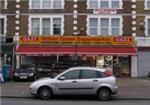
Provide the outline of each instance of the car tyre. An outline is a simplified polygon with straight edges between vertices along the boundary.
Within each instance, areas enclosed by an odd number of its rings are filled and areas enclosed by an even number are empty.
[[[111,94],[109,89],[105,87],[100,89],[99,89],[97,93],[97,96],[99,100],[106,101],[110,99],[111,98]]]
[[[42,100],[46,100],[52,97],[52,92],[49,87],[42,87],[39,89],[39,93],[38,91],[39,96]]]

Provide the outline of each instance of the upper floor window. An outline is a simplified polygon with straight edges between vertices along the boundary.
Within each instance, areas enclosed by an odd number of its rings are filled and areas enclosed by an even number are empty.
[[[145,9],[150,9],[150,0],[145,0]]]
[[[0,9],[7,9],[7,1],[9,0],[0,0]]]
[[[148,19],[148,23],[147,28],[148,34],[146,35],[150,36],[150,19]]]
[[[29,30],[30,28],[29,33],[31,35],[62,35],[63,33],[63,25],[64,27],[63,22],[63,17],[61,16],[40,16],[42,17],[38,16],[40,17],[36,16],[30,16],[29,23],[30,23],[29,26]]]
[[[29,3],[30,9],[63,9],[64,7],[64,0],[30,0]]]
[[[149,36],[150,38],[150,17],[146,17],[146,19],[145,24],[146,22],[145,26],[146,24],[145,28],[146,34],[145,32],[146,36]]]
[[[6,28],[6,18],[4,17],[0,17],[0,35],[5,35],[6,34],[6,30],[5,32]]]
[[[92,9],[103,8],[107,8],[112,9],[110,8],[115,9],[121,9],[122,7],[122,0],[87,0],[88,9]]]
[[[105,16],[98,17],[94,16],[89,16],[88,19],[88,25],[87,23],[88,27],[87,25],[88,29],[88,35],[114,35],[112,36],[122,35],[122,17],[120,16],[111,17]]]

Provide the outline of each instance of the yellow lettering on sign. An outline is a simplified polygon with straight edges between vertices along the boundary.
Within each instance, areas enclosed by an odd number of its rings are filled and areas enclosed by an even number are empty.
[[[118,45],[131,46],[135,45],[135,41],[133,37],[125,36],[108,36],[106,37],[102,36],[104,37],[88,36],[20,36],[19,39],[19,43],[22,44],[42,44],[57,45],[61,45],[59,44],[64,45],[62,44],[67,45],[74,45],[74,44],[78,45],[82,44],[80,45],[111,45],[109,46]]]

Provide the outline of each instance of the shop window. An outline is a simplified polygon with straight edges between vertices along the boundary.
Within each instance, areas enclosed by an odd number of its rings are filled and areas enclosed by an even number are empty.
[[[118,16],[114,17],[102,16],[100,17],[96,16],[98,17],[94,16],[89,16],[88,21],[89,23],[87,24],[88,32],[87,31],[88,35],[102,35],[106,36],[107,35],[111,35],[115,36],[122,35],[122,17],[116,17]]]
[[[108,71],[114,72],[112,71],[113,67],[113,56],[97,56],[96,61],[96,67],[100,68],[104,68],[110,70]]]
[[[63,9],[64,7],[64,0],[30,0],[29,3],[30,9]]]
[[[122,0],[87,0],[87,3],[88,7],[87,5],[88,9],[92,9],[103,8],[107,8],[120,9],[122,8]]]
[[[121,64],[121,69],[120,67],[121,71],[121,75],[124,76],[129,76],[130,72],[130,66],[129,57],[122,57],[120,58]]]
[[[130,76],[130,57],[126,56],[128,57],[114,57],[113,67],[114,65],[113,70],[115,76],[121,77],[128,76],[126,77]]]
[[[30,25],[29,23],[29,34],[32,35],[62,35],[63,33],[63,25],[64,27],[63,22],[63,16],[57,16],[59,17],[55,16],[38,16],[40,17],[36,16],[30,16],[29,21]]]

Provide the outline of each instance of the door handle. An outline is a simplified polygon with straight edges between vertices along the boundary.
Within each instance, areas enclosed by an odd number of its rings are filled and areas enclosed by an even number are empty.
[[[77,83],[77,81],[72,81],[72,83]]]
[[[98,82],[98,80],[93,80],[93,82]]]

